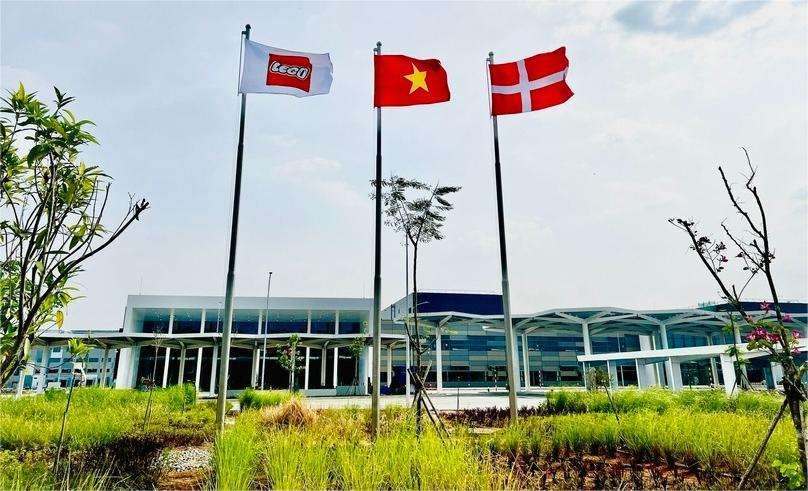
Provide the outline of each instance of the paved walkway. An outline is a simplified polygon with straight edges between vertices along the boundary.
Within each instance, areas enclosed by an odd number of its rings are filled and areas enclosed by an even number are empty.
[[[495,407],[508,408],[508,398],[506,392],[466,392],[462,391],[458,394],[448,390],[439,394],[433,392],[429,393],[430,397],[438,410],[454,410],[458,408],[462,409]],[[304,399],[305,403],[311,408],[315,409],[347,407],[351,406],[362,407],[370,407],[371,401],[370,396],[343,396],[339,397],[309,397]],[[518,407],[535,407],[546,401],[544,395],[539,393],[523,393],[518,396]],[[394,405],[404,406],[408,404],[405,396],[401,395],[394,396],[381,396],[380,401],[382,407]]]

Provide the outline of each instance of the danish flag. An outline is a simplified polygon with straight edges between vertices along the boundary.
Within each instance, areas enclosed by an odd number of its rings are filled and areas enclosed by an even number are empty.
[[[566,82],[566,76],[569,64],[564,46],[552,52],[538,54],[528,58],[514,62],[489,65],[491,96],[491,115],[499,115],[520,113],[538,110],[561,104],[567,101],[573,94]]]

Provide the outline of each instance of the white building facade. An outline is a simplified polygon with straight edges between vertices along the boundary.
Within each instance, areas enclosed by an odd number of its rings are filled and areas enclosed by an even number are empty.
[[[615,387],[640,387],[665,386],[676,391],[688,386],[723,386],[730,393],[737,385],[739,376],[747,382],[776,387],[782,370],[761,351],[745,353],[751,362],[740,375],[726,349],[735,344],[743,351],[749,326],[737,320],[735,332],[726,332],[732,310],[724,304],[697,308],[658,310],[636,310],[610,307],[551,309],[531,314],[512,315],[520,390],[565,386],[585,386],[584,371],[592,366],[607,369]],[[81,338],[96,347],[84,367],[87,384],[130,388],[141,387],[153,380],[158,387],[191,382],[202,395],[216,395],[224,307],[222,297],[188,296],[128,296],[122,328],[117,331],[58,331],[45,333],[34,341],[34,359],[25,370],[23,387],[38,389],[66,378],[64,346],[70,338]],[[369,335],[372,324],[372,300],[355,298],[294,298],[238,297],[234,299],[228,391],[234,393],[248,387],[289,388],[291,374],[279,363],[279,356],[292,335],[298,335],[300,364],[293,377],[294,386],[309,395],[368,394],[373,356]],[[503,387],[508,386],[501,299],[500,295],[438,292],[425,292],[418,295],[420,332],[427,348],[423,362],[431,367],[424,381],[432,389]],[[409,393],[410,383],[406,368],[413,363],[404,323],[413,329],[412,299],[409,295],[382,311],[381,393]],[[793,329],[803,334],[802,345],[808,349],[808,305],[794,302],[780,304]],[[774,316],[750,301],[744,308],[754,316]],[[35,367],[48,365],[47,377],[40,382],[44,372]]]

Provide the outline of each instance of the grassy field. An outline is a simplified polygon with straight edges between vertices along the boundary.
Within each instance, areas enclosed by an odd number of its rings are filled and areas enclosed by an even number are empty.
[[[292,401],[279,409],[245,412],[216,444],[215,463],[212,486],[219,489],[243,489],[263,487],[278,489],[497,489],[509,483],[507,468],[494,465],[493,454],[479,447],[475,439],[463,436],[443,442],[432,430],[416,439],[414,421],[409,409],[390,407],[383,411],[382,433],[374,445],[368,434],[369,412],[363,409],[331,409],[300,417],[307,409],[296,407],[300,402]]]
[[[411,413],[403,408],[388,408],[384,413],[381,436],[374,445],[368,434],[369,412],[360,409],[324,410],[303,421],[297,401],[288,402],[278,408],[245,412],[217,444],[211,486],[223,489],[267,488],[278,489],[506,489],[531,487],[555,489],[585,488],[672,488],[677,489],[733,487],[749,463],[768,426],[770,413],[779,406],[779,397],[771,394],[745,394],[733,400],[719,391],[696,391],[677,394],[655,390],[618,392],[616,399],[620,421],[612,414],[605,394],[553,392],[542,411],[548,415],[523,418],[517,426],[507,426],[479,435],[460,425],[454,427],[453,438],[443,443],[432,430],[417,439]],[[777,488],[784,484],[773,465],[776,460],[794,463],[798,458],[793,428],[785,419],[777,428],[750,484],[759,488]]]
[[[53,489],[68,488],[89,489],[128,486],[141,487],[154,477],[147,468],[162,448],[212,441],[214,432],[214,412],[211,403],[196,404],[196,395],[191,385],[154,390],[151,419],[143,425],[149,394],[141,391],[94,388],[78,388],[74,390],[65,433],[64,468],[59,470],[59,479],[55,478],[51,468],[58,442],[67,395],[65,391],[48,391],[44,394],[30,397],[0,399],[0,489]]]
[[[229,423],[223,436],[213,440],[213,403],[197,403],[192,390],[179,387],[155,391],[153,416],[145,430],[143,424],[148,392],[88,388],[76,390],[67,427],[66,466],[55,475],[51,468],[66,396],[62,391],[18,399],[0,398],[0,489],[69,489],[152,488],[162,472],[151,464],[164,449],[212,444],[211,466],[200,471],[199,482],[209,489],[621,489],[629,488],[722,489],[734,487],[767,429],[770,417],[781,401],[778,395],[748,392],[731,399],[719,391],[687,391],[675,394],[662,390],[616,392],[614,399],[619,412],[619,423],[604,393],[553,391],[543,407],[513,426],[496,419],[498,411],[468,411],[451,425],[452,437],[442,441],[427,422],[425,434],[416,436],[413,415],[407,408],[391,407],[384,409],[380,436],[374,443],[369,436],[369,410],[352,408],[310,411],[302,398],[280,391],[263,392],[247,391],[241,398],[243,412]],[[787,484],[773,465],[774,461],[795,462],[798,458],[793,428],[787,417],[779,424],[749,486],[760,489],[781,488]],[[483,415],[485,429],[475,429],[474,418]]]
[[[132,434],[143,430],[145,413],[149,392],[95,388],[81,388],[74,391],[66,431],[66,444],[74,450],[112,443],[123,436]],[[0,413],[3,417],[3,423],[0,427],[0,449],[40,449],[52,446],[58,441],[67,395],[65,391],[49,391],[42,395],[17,399],[7,398],[0,399]],[[166,389],[154,390],[152,415],[146,430],[164,431],[169,424],[176,430],[199,431],[200,435],[212,433],[213,413],[204,406],[197,406],[192,386],[176,386]]]
[[[765,392],[740,392],[737,396],[729,397],[723,389],[707,390],[686,390],[678,393],[658,388],[642,390],[620,390],[612,393],[615,408],[621,413],[645,410],[660,413],[673,409],[679,409],[700,412],[724,412],[757,415],[771,419],[777,412],[783,399],[778,395]],[[552,391],[547,394],[546,412],[552,414],[599,413],[608,413],[613,411],[607,395],[604,391],[593,392],[585,391]]]

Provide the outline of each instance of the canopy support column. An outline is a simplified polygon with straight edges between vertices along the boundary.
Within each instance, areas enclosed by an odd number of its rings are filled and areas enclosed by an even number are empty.
[[[216,379],[218,360],[218,353],[219,349],[218,345],[214,345],[213,348],[211,368],[210,382],[209,391],[211,396],[216,394]]]
[[[720,357],[722,371],[723,375],[725,392],[729,396],[731,396],[736,387],[737,382],[734,359],[726,354],[721,354]]]
[[[198,393],[200,390],[200,385],[202,365],[203,350],[200,346],[197,351],[196,367],[195,374],[195,387]],[[200,334],[205,333],[205,323],[206,309],[203,308],[201,313],[200,330]]]
[[[325,388],[326,384],[326,378],[327,356],[328,350],[327,348],[328,342],[326,341],[321,349],[320,384],[321,388]]]
[[[443,390],[443,368],[442,345],[442,338],[441,329],[438,325],[435,330],[436,330],[436,345],[435,349],[436,365],[436,388],[439,392]]]
[[[185,371],[186,353],[186,348],[183,344],[180,351],[180,354],[178,379],[179,386],[185,383],[184,376]]]
[[[40,379],[37,390],[38,393],[43,393],[47,385],[47,376],[49,369],[50,356],[51,350],[49,345],[45,345],[43,355],[42,370],[40,374]]]
[[[334,348],[333,371],[332,377],[333,379],[333,387],[336,389],[338,385],[338,372],[339,352],[339,348]]]
[[[254,388],[258,386],[258,378],[260,358],[260,351],[256,343],[252,351],[251,376],[251,382],[250,386]]]
[[[387,364],[386,371],[387,373],[386,378],[388,387],[392,386],[392,360],[393,354],[392,345],[387,345]]]
[[[169,367],[170,361],[170,350],[167,346],[165,349],[165,354],[164,367],[162,379],[162,383],[161,385],[163,389],[167,387]]]
[[[309,376],[310,354],[311,348],[306,346],[305,353],[304,378],[304,390],[309,390]]]
[[[529,359],[528,340],[528,336],[526,333],[522,333],[522,346],[523,368],[524,381],[523,388],[527,392],[530,388],[530,370]]]

